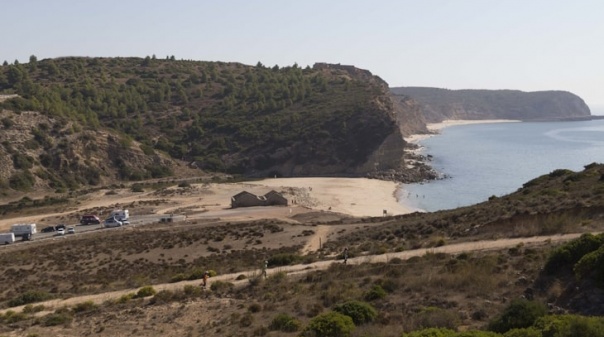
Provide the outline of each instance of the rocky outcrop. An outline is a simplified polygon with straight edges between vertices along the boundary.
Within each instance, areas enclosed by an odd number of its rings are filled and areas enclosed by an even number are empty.
[[[399,87],[390,89],[394,95],[410,97],[422,104],[422,112],[427,122],[434,123],[449,119],[477,120],[482,119],[506,119],[527,121],[546,120],[556,120],[588,118],[591,114],[589,108],[581,98],[569,92],[563,91],[549,91],[525,92],[514,90],[452,90],[423,87]]]

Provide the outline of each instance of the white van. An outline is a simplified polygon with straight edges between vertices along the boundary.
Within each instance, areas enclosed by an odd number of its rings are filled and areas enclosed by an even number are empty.
[[[15,241],[15,237],[14,233],[10,232],[12,233],[0,233],[0,244],[5,244],[5,245],[16,242]]]
[[[122,210],[116,210],[112,211],[109,217],[113,217],[120,221],[125,221],[129,220],[129,211],[126,209]]]

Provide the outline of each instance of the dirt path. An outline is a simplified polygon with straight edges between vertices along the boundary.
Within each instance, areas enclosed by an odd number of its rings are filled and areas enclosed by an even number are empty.
[[[322,225],[317,225],[315,232],[309,239],[305,246],[302,250],[302,254],[305,254],[318,251],[321,247],[321,245],[327,241],[327,237],[330,232],[330,226]]]
[[[432,248],[419,249],[387,254],[362,256],[348,259],[348,264],[377,263],[384,263],[396,258],[405,260],[417,256],[434,253],[458,254],[464,252],[496,250],[524,245],[547,245],[571,240],[579,237],[583,233],[574,233],[572,234],[493,240],[461,243]],[[92,295],[79,296],[66,299],[59,299],[38,303],[44,305],[45,309],[44,314],[59,308],[89,301],[99,304],[109,300],[114,300],[129,293],[134,293],[139,289],[129,289]],[[324,270],[334,263],[343,263],[340,261],[329,260],[306,264],[271,268],[267,270],[268,275],[284,272],[290,275],[306,273],[313,271]],[[237,276],[244,275],[248,278],[260,275],[261,271],[257,269],[235,273],[220,275],[209,279],[209,285],[216,281],[226,281],[238,285],[248,282],[248,279],[236,280]],[[186,285],[200,285],[201,280],[193,280],[174,283],[158,284],[152,286],[157,291],[166,290],[180,290]],[[21,311],[23,306],[0,310],[3,315],[7,310]],[[329,229],[319,229],[310,241],[316,240],[318,233]],[[309,242],[308,247],[316,247]]]

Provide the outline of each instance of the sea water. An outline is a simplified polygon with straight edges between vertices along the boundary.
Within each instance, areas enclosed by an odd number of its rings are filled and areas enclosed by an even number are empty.
[[[604,163],[604,119],[591,121],[559,122],[526,122],[492,123],[451,126],[441,130],[440,134],[420,141],[419,145],[423,147],[422,154],[432,156],[431,166],[448,178],[419,184],[404,185],[397,193],[400,202],[406,205],[427,211],[450,209],[471,205],[485,201],[492,196],[502,196],[518,190],[526,182],[557,169],[568,169],[579,172],[590,163]]]

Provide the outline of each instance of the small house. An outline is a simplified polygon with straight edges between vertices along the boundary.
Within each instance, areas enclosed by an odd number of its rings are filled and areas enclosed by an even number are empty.
[[[263,196],[258,196],[247,191],[243,191],[231,197],[231,208],[244,207],[262,206],[281,205],[288,206],[288,200],[279,193],[273,190],[267,193]]]

